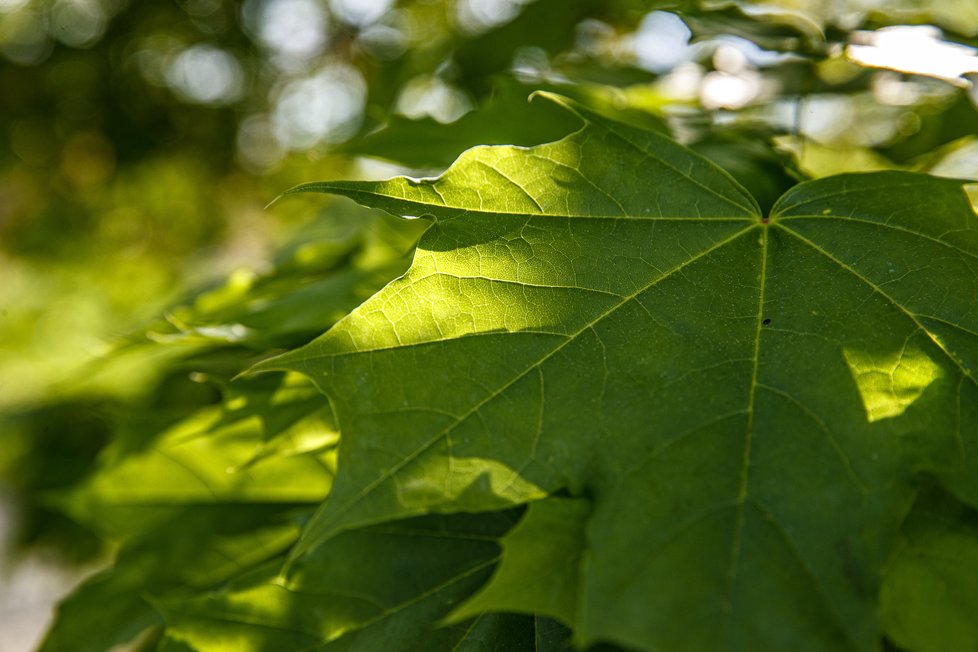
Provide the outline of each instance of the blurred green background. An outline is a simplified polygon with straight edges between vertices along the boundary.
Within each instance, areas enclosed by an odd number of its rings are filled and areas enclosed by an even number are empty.
[[[978,114],[972,78],[978,74],[978,4],[972,0],[779,0],[775,2],[604,0],[0,0],[0,553],[0,630],[21,632],[0,643],[1,652],[31,645],[49,612],[52,596],[65,593],[77,567],[105,555],[104,541],[51,505],[52,494],[83,479],[124,416],[144,409],[218,403],[222,393],[199,380],[204,372],[230,379],[249,359],[310,339],[401,269],[417,230],[338,202],[292,198],[265,208],[279,193],[300,182],[329,178],[438,173],[463,149],[481,143],[531,144],[559,137],[576,126],[567,116],[525,101],[534,88],[557,89],[610,114],[668,132],[725,166],[767,206],[796,180],[844,171],[903,168],[978,179]],[[360,274],[342,290],[315,284],[353,259]],[[232,365],[219,362],[221,347],[243,351]]]

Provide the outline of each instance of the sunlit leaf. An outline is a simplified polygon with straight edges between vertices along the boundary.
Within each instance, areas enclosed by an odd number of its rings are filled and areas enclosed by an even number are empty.
[[[411,269],[313,343],[258,368],[301,370],[331,397],[343,436],[336,487],[292,554],[296,564],[344,530],[423,513],[490,510],[541,499],[560,489],[591,503],[574,629],[583,644],[606,640],[647,650],[871,650],[879,643],[878,578],[913,495],[912,474],[927,469],[962,500],[978,503],[978,380],[978,221],[958,181],[896,172],[831,177],[795,186],[764,216],[746,191],[715,165],[660,135],[618,123],[573,105],[586,126],[558,142],[533,148],[489,147],[470,150],[440,179],[316,183],[301,189],[338,193],[397,214],[432,217]],[[549,545],[572,550],[579,538]]]
[[[57,500],[74,518],[91,525],[111,536],[126,536],[140,532],[172,517],[188,505],[249,503],[318,503],[329,493],[333,477],[336,451],[329,448],[307,454],[261,456],[266,443],[260,420],[256,416],[223,425],[224,414],[217,408],[204,408],[169,429],[144,451],[126,451],[114,445],[103,451],[101,464],[91,476],[68,493],[58,496]],[[336,437],[331,422],[319,422],[324,436]],[[309,422],[298,422],[301,428],[314,427]]]
[[[930,174],[948,177],[974,180],[978,180],[978,139],[973,134],[956,140],[938,149],[918,162],[918,168]]]
[[[818,178],[844,173],[881,171],[897,169],[898,166],[873,149],[855,146],[837,147],[826,146],[800,137],[784,136],[775,139],[776,147],[792,157],[799,170],[809,177]]]

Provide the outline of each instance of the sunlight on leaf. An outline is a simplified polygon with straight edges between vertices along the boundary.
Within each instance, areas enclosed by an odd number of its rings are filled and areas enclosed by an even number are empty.
[[[872,422],[901,415],[912,404],[918,399],[927,387],[941,375],[941,368],[922,351],[915,349],[906,349],[884,355],[844,348],[843,353],[855,380],[867,414],[867,419]]]
[[[116,535],[140,530],[168,518],[187,505],[229,502],[273,503],[278,502],[319,502],[329,493],[335,469],[336,450],[321,451],[314,454],[264,455],[262,460],[255,457],[264,451],[264,429],[256,415],[224,424],[220,410],[202,409],[165,431],[153,444],[139,452],[124,452],[118,447],[110,447],[103,455],[103,462],[94,474],[71,492],[55,497],[75,518]],[[309,428],[309,422],[299,422],[300,431]]]

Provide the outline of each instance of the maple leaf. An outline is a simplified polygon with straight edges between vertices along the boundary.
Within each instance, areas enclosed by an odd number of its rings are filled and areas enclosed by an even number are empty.
[[[915,494],[914,475],[927,471],[963,502],[978,504],[978,221],[959,181],[898,172],[837,176],[796,185],[764,216],[751,196],[719,167],[662,135],[615,122],[559,97],[545,96],[579,115],[584,126],[559,141],[530,148],[482,147],[469,150],[439,179],[315,183],[296,189],[340,194],[395,214],[430,218],[410,269],[312,343],[256,368],[300,370],[329,396],[343,434],[336,481],[326,504],[311,520],[292,555],[295,561],[344,530],[431,512],[487,511],[550,498],[560,490],[586,502],[577,526],[552,528],[549,537],[511,537],[499,573],[540,557],[540,545],[567,552],[576,568],[557,573],[574,589],[572,608],[539,585],[530,593],[490,583],[495,608],[560,614],[583,645],[604,639],[646,650],[870,650],[878,645],[877,597],[880,574]]]

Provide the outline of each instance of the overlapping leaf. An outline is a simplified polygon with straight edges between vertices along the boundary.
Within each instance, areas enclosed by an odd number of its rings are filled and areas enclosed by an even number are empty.
[[[501,79],[490,98],[481,107],[446,125],[430,117],[413,119],[395,114],[383,128],[342,147],[345,153],[382,158],[416,169],[442,169],[450,165],[460,152],[475,146],[500,144],[530,146],[557,140],[578,127],[577,119],[556,105],[548,103],[527,103],[526,98],[531,89],[527,85]],[[595,111],[653,131],[668,132],[665,120],[644,108],[640,109],[629,106],[624,93],[604,85],[578,83],[574,84],[545,84],[546,90],[567,94]],[[541,83],[535,83],[536,90],[540,90]],[[742,165],[743,158],[736,161]]]
[[[905,173],[838,176],[796,186],[764,217],[751,197],[721,169],[666,138],[573,107],[585,126],[561,141],[532,148],[494,147],[471,149],[440,179],[321,183],[302,188],[342,194],[400,215],[433,217],[410,270],[310,345],[260,367],[295,369],[307,374],[331,397],[343,434],[337,484],[294,552],[296,560],[344,530],[423,513],[486,510],[537,500],[563,489],[592,503],[579,526],[554,529],[548,544],[555,550],[584,549],[570,623],[581,643],[608,640],[648,650],[871,650],[881,637],[876,612],[879,575],[912,498],[914,472],[929,471],[960,499],[978,505],[978,381],[978,222],[958,182]],[[513,592],[511,608],[553,613],[553,600],[542,590],[539,604]],[[512,538],[505,554],[516,569],[540,553]],[[489,590],[498,609],[505,605],[506,582]]]
[[[307,379],[296,373],[230,381],[268,346],[293,346],[328,326],[405,269],[421,227],[343,201],[301,231],[280,253],[273,268],[263,273],[235,272],[225,284],[171,310],[169,323],[156,325],[152,341],[141,337],[107,357],[101,372],[124,376],[132,367],[153,370],[161,355],[170,361],[152,395],[117,407],[105,426],[113,438],[86,477],[47,496],[47,500],[121,547],[113,566],[84,583],[62,603],[42,648],[46,652],[109,649],[164,623],[155,606],[161,600],[185,599],[215,587],[283,553],[299,534],[299,520],[325,498],[332,483],[338,434],[329,404]]]
[[[978,578],[973,571],[978,563],[978,520],[975,513],[931,488],[923,493],[902,528],[902,536],[885,574],[880,596],[881,619],[888,638],[904,649],[916,652],[936,652],[940,650],[965,650],[978,648],[978,622],[974,617],[978,610]]]
[[[161,649],[206,652],[228,649],[229,641],[241,652],[265,650],[371,650],[391,649],[424,651],[497,649],[502,650],[534,650],[532,619],[497,616],[479,617],[463,625],[434,629],[434,624],[451,606],[472,593],[487,578],[500,553],[495,540],[513,524],[513,514],[490,514],[424,518],[344,533],[293,566],[288,578],[280,574],[281,563],[272,563],[218,591],[190,601],[174,602],[166,604],[167,638]]]
[[[493,96],[479,110],[468,113],[450,124],[444,124],[430,117],[414,119],[396,115],[381,129],[345,146],[344,151],[355,154],[382,158],[415,168],[443,168],[451,164],[461,151],[477,145],[506,144],[529,145],[555,140],[575,128],[574,118],[554,107],[542,110],[538,107],[531,107],[525,100],[527,94],[523,86],[512,83],[501,83]]]
[[[112,567],[86,581],[59,605],[57,617],[39,652],[103,652],[128,643],[144,631],[165,624],[152,602],[164,598],[173,600],[207,590],[281,553],[295,540],[299,529],[297,515],[304,511],[291,504],[237,505],[192,505],[176,512],[174,517],[136,536],[125,544]]]
[[[157,343],[179,343],[201,347],[227,345],[249,346],[262,351],[275,346],[294,346],[341,318],[362,301],[406,269],[410,252],[420,234],[418,225],[396,220],[378,211],[367,211],[349,202],[333,206],[304,228],[279,252],[273,268],[263,274],[243,269],[232,274],[223,285],[198,295],[185,305],[174,306],[168,313],[169,324],[160,324],[153,336]]]
[[[103,453],[104,462],[87,480],[59,499],[67,511],[80,521],[112,536],[123,537],[140,532],[170,518],[188,505],[250,503],[319,503],[328,494],[333,479],[335,451],[328,447],[296,455],[278,455],[256,460],[263,450],[264,432],[256,417],[221,426],[222,413],[215,409],[202,409],[167,431],[146,451],[116,457],[113,447]],[[319,441],[335,441],[336,433],[318,415],[310,415],[310,421],[297,422],[295,437],[301,437],[305,429]]]

